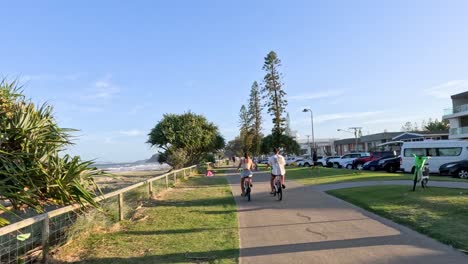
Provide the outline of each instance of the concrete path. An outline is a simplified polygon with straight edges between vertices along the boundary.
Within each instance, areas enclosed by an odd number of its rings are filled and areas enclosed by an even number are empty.
[[[254,174],[254,185],[251,203],[240,196],[240,176],[236,173],[227,176],[232,188],[238,207],[238,211],[240,235],[240,264],[253,263],[338,263],[342,264],[361,263],[422,263],[426,264],[437,263],[468,263],[468,256],[425,236],[331,196],[311,186],[304,186],[292,181],[287,182],[287,188],[284,193],[284,200],[280,202],[273,197],[269,195],[269,177],[266,173]]]

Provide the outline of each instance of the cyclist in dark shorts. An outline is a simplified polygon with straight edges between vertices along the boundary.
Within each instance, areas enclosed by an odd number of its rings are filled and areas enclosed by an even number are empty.
[[[253,173],[252,172],[254,164],[252,160],[249,156],[248,153],[244,153],[244,157],[241,160],[238,167],[239,170],[242,166],[241,179],[241,184],[242,196],[244,196],[245,192],[244,187],[244,183],[245,179],[249,177],[250,179],[253,175]],[[252,187],[252,184],[250,184],[250,187]],[[252,182],[252,181],[253,180],[249,181]]]

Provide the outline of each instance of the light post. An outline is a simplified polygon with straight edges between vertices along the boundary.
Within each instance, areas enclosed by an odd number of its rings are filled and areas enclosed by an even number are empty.
[[[312,135],[311,133],[312,138],[312,142],[311,155],[313,154],[312,151],[312,149],[315,149],[315,145],[314,132],[313,117],[313,113],[311,109],[307,108],[306,108],[302,110],[304,111],[302,112],[310,112],[311,116],[311,129]]]
[[[309,138],[310,138],[310,135],[306,135],[307,137],[307,144],[309,148],[310,153],[309,153],[311,156],[312,150]]]
[[[355,138],[355,151],[358,151],[358,137],[360,137],[361,133],[361,131],[362,127],[352,127],[348,128],[354,130],[354,132],[353,132],[346,130],[341,129],[337,129],[337,131],[340,131],[349,133],[354,134]]]

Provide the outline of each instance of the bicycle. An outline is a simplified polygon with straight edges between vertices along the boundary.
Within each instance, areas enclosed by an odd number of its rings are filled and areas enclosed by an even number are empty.
[[[429,179],[430,170],[429,169],[429,163],[425,161],[431,158],[429,157],[421,157],[414,155],[415,157],[414,178],[413,187],[413,191],[415,191],[417,183],[421,182],[421,186],[423,189],[427,188],[428,183]]]
[[[247,198],[248,201],[251,201],[251,190],[252,174],[251,174],[248,176],[244,177],[244,184],[243,182],[244,190],[244,197]],[[242,177],[242,174],[243,170],[241,169],[240,168],[241,175]]]
[[[246,197],[248,201],[251,201],[251,186],[250,188],[251,182],[251,176],[247,176],[249,177],[245,177],[244,184],[244,197]]]
[[[280,175],[276,175],[274,181],[274,192],[273,196],[276,196],[278,201],[282,201],[283,197],[283,191],[281,179],[282,177]]]

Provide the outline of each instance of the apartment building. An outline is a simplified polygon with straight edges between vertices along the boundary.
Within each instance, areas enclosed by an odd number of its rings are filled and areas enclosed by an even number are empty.
[[[452,108],[446,109],[445,108],[444,113],[443,120],[448,120],[450,124],[449,139],[459,139],[468,140],[468,91],[462,93],[451,96],[452,100]]]

